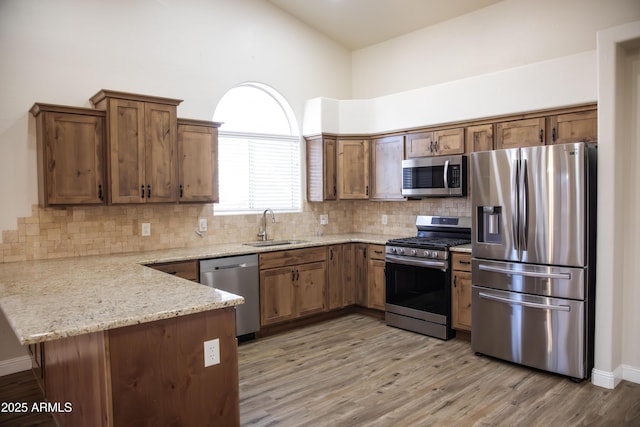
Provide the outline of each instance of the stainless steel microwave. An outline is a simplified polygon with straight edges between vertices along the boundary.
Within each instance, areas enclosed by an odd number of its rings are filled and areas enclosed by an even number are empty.
[[[442,156],[414,158],[402,161],[402,195],[411,198],[436,197],[462,197],[467,195],[467,156],[461,155],[454,156]]]

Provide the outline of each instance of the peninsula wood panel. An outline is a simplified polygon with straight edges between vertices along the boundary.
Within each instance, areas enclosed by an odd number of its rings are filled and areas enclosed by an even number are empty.
[[[50,341],[45,343],[46,350],[44,354],[46,370],[45,387],[45,396],[49,402],[58,402],[62,405],[69,401],[72,411],[55,413],[54,417],[60,426],[71,427],[100,426],[104,427],[113,426],[111,392],[111,385],[109,380],[108,351],[108,342],[103,331]]]
[[[235,334],[235,311],[233,307],[199,313],[116,329],[109,331],[109,345],[111,357],[111,372],[113,395],[113,417],[115,426],[168,425],[201,426],[204,420],[211,425],[239,426],[237,344]],[[220,364],[204,367],[204,341],[219,338]]]

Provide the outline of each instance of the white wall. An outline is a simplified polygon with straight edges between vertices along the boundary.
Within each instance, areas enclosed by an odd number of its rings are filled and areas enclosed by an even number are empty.
[[[640,203],[640,191],[637,184],[639,178],[637,165],[640,160],[640,130],[638,126],[640,119],[640,20],[598,33],[598,88],[599,100],[598,135],[599,140],[598,219],[598,249],[596,313],[596,353],[592,380],[595,384],[612,388],[622,379],[640,383],[640,342],[638,338],[640,315],[637,304],[640,299],[640,265],[640,225],[637,220]]]
[[[78,0],[39,1],[1,0],[0,5],[0,57],[2,61],[0,84],[0,196],[0,230],[15,229],[17,217],[30,215],[32,204],[37,203],[37,183],[34,127],[28,111],[34,102],[40,102],[90,107],[89,98],[102,88],[184,99],[177,112],[180,117],[210,120],[218,101],[229,88],[243,81],[258,81],[274,87],[289,101],[300,123],[305,100],[319,96],[348,98],[351,91],[350,52],[262,0],[139,0],[125,1]]]
[[[596,32],[622,23],[640,19],[640,2],[636,0],[505,0],[472,13],[369,47],[353,52],[353,98],[370,98],[452,81],[588,51],[596,50]]]

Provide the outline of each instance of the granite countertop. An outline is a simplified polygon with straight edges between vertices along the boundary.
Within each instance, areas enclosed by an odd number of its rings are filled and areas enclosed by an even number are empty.
[[[358,233],[307,238],[301,238],[304,242],[289,245],[258,248],[239,243],[214,245],[206,247],[176,249],[105,256],[94,256],[8,263],[0,264],[0,306],[21,343],[25,345],[126,326],[242,304],[245,300],[240,296],[185,280],[144,266],[148,264],[173,261],[202,259],[353,242],[384,244],[391,236]]]
[[[470,244],[464,244],[466,245],[461,245],[449,248],[453,252],[467,253],[471,254],[472,252],[472,245]]]

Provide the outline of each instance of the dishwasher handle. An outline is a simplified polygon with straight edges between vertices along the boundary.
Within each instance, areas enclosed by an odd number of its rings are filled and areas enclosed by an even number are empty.
[[[228,265],[218,266],[214,267],[214,270],[235,269],[238,268],[244,268],[252,266],[247,263],[240,263],[242,264],[238,264]]]

